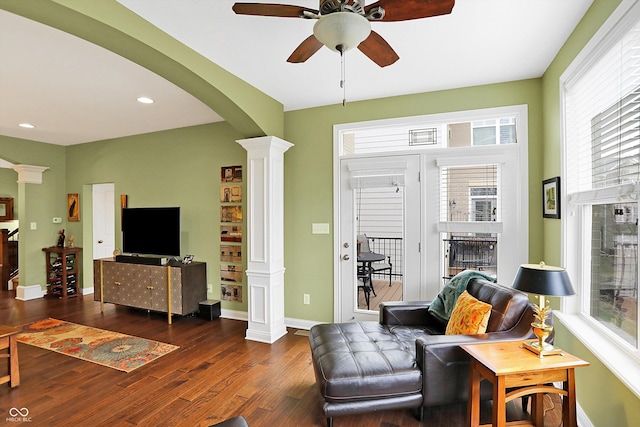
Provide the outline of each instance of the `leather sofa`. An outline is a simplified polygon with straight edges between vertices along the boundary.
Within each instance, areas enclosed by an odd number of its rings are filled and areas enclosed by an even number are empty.
[[[469,374],[469,357],[458,345],[463,344],[527,339],[534,337],[531,326],[535,309],[525,293],[479,278],[468,281],[466,289],[473,297],[492,305],[486,333],[473,335],[445,335],[446,325],[429,312],[430,302],[390,302],[380,304],[380,322],[362,322],[319,324],[311,328],[309,338],[316,381],[322,397],[322,410],[330,427],[334,416],[362,413],[391,409],[416,408],[418,418],[422,418],[422,408],[467,401]],[[484,384],[481,393],[482,400],[491,400],[491,384]]]

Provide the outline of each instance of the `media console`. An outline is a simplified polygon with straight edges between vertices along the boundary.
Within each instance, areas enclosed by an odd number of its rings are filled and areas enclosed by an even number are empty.
[[[169,325],[173,314],[182,315],[187,315],[198,311],[200,302],[207,299],[207,289],[206,262],[193,262],[189,264],[184,264],[178,261],[170,261],[166,266],[141,264],[129,262],[121,262],[112,259],[94,260],[94,299],[101,302],[101,311],[104,303],[111,303],[154,311],[167,313]]]

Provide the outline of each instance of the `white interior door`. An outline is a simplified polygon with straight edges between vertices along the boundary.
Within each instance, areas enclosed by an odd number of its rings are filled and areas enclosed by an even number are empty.
[[[98,259],[112,257],[115,246],[115,214],[114,187],[114,183],[105,183],[103,184],[97,184],[93,185],[92,193],[93,205],[92,203],[93,217],[93,251],[94,259]]]
[[[335,307],[335,321],[347,321],[378,320],[378,307],[371,305],[369,309],[358,306],[358,295],[364,291],[358,287],[357,272],[357,234],[364,232],[359,215],[363,193],[373,189],[380,189],[376,194],[383,195],[390,190],[393,195],[378,202],[388,208],[377,221],[378,234],[390,233],[391,228],[401,238],[402,266],[401,281],[393,286],[402,286],[402,300],[415,300],[421,297],[420,283],[421,279],[420,245],[421,235],[420,215],[421,195],[419,178],[420,160],[419,155],[406,155],[388,156],[342,159],[340,163],[339,211],[338,218],[339,225],[338,254]],[[398,211],[388,212],[389,206],[397,206]]]

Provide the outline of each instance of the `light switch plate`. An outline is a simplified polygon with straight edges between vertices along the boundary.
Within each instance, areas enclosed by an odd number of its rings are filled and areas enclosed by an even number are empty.
[[[329,234],[329,224],[327,223],[312,223],[312,234]]]

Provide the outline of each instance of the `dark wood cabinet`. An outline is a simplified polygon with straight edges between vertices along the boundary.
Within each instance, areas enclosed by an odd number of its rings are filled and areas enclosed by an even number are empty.
[[[159,312],[168,313],[169,323],[172,314],[185,315],[197,312],[199,308],[199,303],[207,299],[206,263],[196,262],[185,264],[174,262],[164,266],[149,265],[121,262],[110,260],[95,260],[94,265],[94,299],[103,303],[111,303]]]
[[[41,249],[45,252],[46,260],[46,271],[47,289],[46,296],[54,296],[60,298],[74,297],[78,295],[80,279],[79,277],[81,264],[80,255],[82,248],[58,247],[51,247]]]

